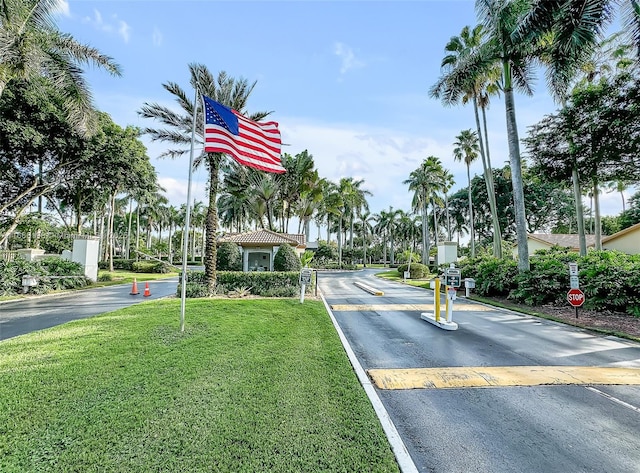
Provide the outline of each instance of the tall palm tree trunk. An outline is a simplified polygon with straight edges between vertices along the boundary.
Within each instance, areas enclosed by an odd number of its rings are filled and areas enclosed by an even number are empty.
[[[594,178],[593,183],[594,206],[595,210],[595,250],[602,250],[602,230],[600,209],[599,198],[599,192],[598,182],[597,178]]]
[[[428,224],[428,218],[425,193],[423,190],[422,194],[423,198],[422,199],[423,204],[422,207],[422,229],[423,251],[423,264],[425,264],[428,268],[430,264],[430,244]]]
[[[474,219],[473,214],[472,195],[471,186],[470,171],[470,167],[468,163],[467,164],[468,188],[468,204],[469,208],[470,230],[470,244],[471,258],[475,257],[475,242]]]
[[[130,196],[129,202],[128,223],[127,228],[126,249],[125,258],[128,259],[130,258],[130,246],[131,242],[132,222],[132,199]]]
[[[586,239],[585,235],[584,214],[582,200],[582,191],[579,178],[577,163],[574,161],[572,172],[572,181],[574,193],[576,216],[578,231],[580,256],[586,256],[587,252]]]
[[[518,270],[521,272],[530,270],[528,246],[527,229],[521,163],[517,125],[513,89],[511,82],[511,71],[509,63],[503,62],[505,85],[504,93],[505,95],[505,109],[511,171],[516,228],[516,237],[518,252]]]
[[[480,121],[478,110],[477,97],[474,93],[473,100],[475,118],[478,135],[478,141],[483,168],[485,184],[488,196],[493,228],[493,244],[494,256],[498,258],[502,258],[502,251],[501,232],[497,209],[492,170],[490,165],[489,156],[488,141],[485,147],[485,140],[483,140],[483,134],[481,130]],[[486,139],[487,137],[486,118],[483,107],[484,133]]]
[[[206,220],[206,256],[204,264],[205,268],[205,279],[210,295],[215,293],[217,275],[216,274],[216,268],[217,250],[216,239],[218,222],[217,207],[217,192],[219,181],[219,176],[220,162],[223,156],[218,153],[210,153],[207,162],[209,169],[209,203]]]

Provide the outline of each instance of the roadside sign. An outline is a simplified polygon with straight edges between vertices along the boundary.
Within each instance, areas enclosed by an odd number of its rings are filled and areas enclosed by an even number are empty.
[[[579,279],[577,275],[570,275],[570,288],[573,289],[578,289],[579,287]]]
[[[453,268],[445,268],[445,284],[452,287],[457,288],[461,286],[461,273],[459,269]]]
[[[568,291],[567,295],[567,299],[570,304],[574,307],[579,307],[583,305],[585,301],[585,295],[579,288],[573,288]]]
[[[578,276],[578,264],[574,262],[570,262],[569,264],[568,262],[569,270],[569,275],[572,276]]]
[[[455,287],[448,287],[447,292],[448,299],[452,301],[456,300],[456,298],[457,292]]]
[[[312,280],[312,269],[310,268],[302,268],[300,274],[300,284],[306,285],[310,285]]]

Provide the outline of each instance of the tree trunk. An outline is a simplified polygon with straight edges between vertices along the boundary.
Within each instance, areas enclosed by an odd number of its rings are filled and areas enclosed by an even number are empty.
[[[209,179],[209,202],[206,220],[206,245],[205,270],[205,279],[209,294],[213,295],[215,293],[217,276],[216,271],[217,248],[216,243],[218,226],[217,203],[217,195],[220,163],[222,155],[218,153],[213,153],[208,155]]]
[[[520,152],[516,117],[513,90],[511,83],[511,73],[509,63],[503,62],[505,85],[504,93],[505,95],[505,102],[506,120],[510,159],[516,227],[516,234],[518,253],[518,269],[520,273],[530,269],[527,228]]]
[[[467,164],[468,186],[468,204],[469,208],[470,240],[470,247],[471,257],[474,258],[475,256],[475,241],[474,220],[473,216],[472,195],[471,188],[470,171],[470,167],[468,162]]]
[[[338,230],[338,257],[339,269],[341,269],[342,263],[342,241],[343,237],[342,232],[342,215],[340,215],[338,225],[339,225]]]
[[[598,182],[597,178],[594,178],[593,183],[594,206],[595,210],[595,250],[602,250],[602,230],[600,210],[599,199],[599,191]]]
[[[432,199],[433,216],[434,224],[434,242],[437,249],[439,241],[438,234],[438,226],[436,208],[435,202],[433,198]],[[437,252],[436,251],[436,256],[434,261],[435,263],[436,268],[439,264],[438,259]]]
[[[168,255],[168,262],[173,265],[172,243],[172,235],[173,223],[169,223],[169,228]]]
[[[475,93],[473,99],[475,118],[479,141],[480,152],[483,168],[485,184],[488,196],[493,228],[493,246],[494,256],[498,258],[502,258],[502,239],[499,219],[498,217],[494,186],[493,181],[493,176],[489,156],[488,142],[486,122],[486,116],[484,108],[482,108],[485,140],[483,140],[483,133],[481,132],[480,121],[478,111],[477,98]]]
[[[129,205],[128,220],[127,236],[126,241],[126,251],[125,255],[126,259],[130,258],[131,232],[132,232],[132,198],[130,197]]]
[[[114,224],[115,204],[116,196],[117,192],[114,188],[114,191],[111,197],[111,208],[108,225],[107,234],[108,259],[109,263],[109,271],[112,272],[114,271],[113,261],[114,245],[114,239],[113,228]]]
[[[587,252],[584,221],[584,217],[582,201],[582,193],[578,171],[577,164],[574,160],[574,165],[572,171],[572,179],[574,194],[577,224],[578,230],[579,246],[580,256],[586,256]]]
[[[428,268],[430,264],[430,243],[429,239],[428,218],[426,200],[426,193],[423,188],[422,193],[422,229],[423,251],[423,262]]]

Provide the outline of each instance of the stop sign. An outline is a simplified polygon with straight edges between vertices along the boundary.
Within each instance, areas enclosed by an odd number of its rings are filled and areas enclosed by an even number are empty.
[[[568,291],[567,295],[567,299],[570,304],[575,307],[579,307],[583,305],[585,301],[585,297],[583,292],[580,289],[574,288]]]

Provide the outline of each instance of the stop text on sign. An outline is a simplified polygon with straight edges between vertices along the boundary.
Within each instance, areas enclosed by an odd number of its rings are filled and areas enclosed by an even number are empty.
[[[584,304],[585,300],[585,298],[584,294],[581,290],[577,289],[572,289],[568,292],[567,297],[567,299],[570,304],[575,307],[578,307]]]

